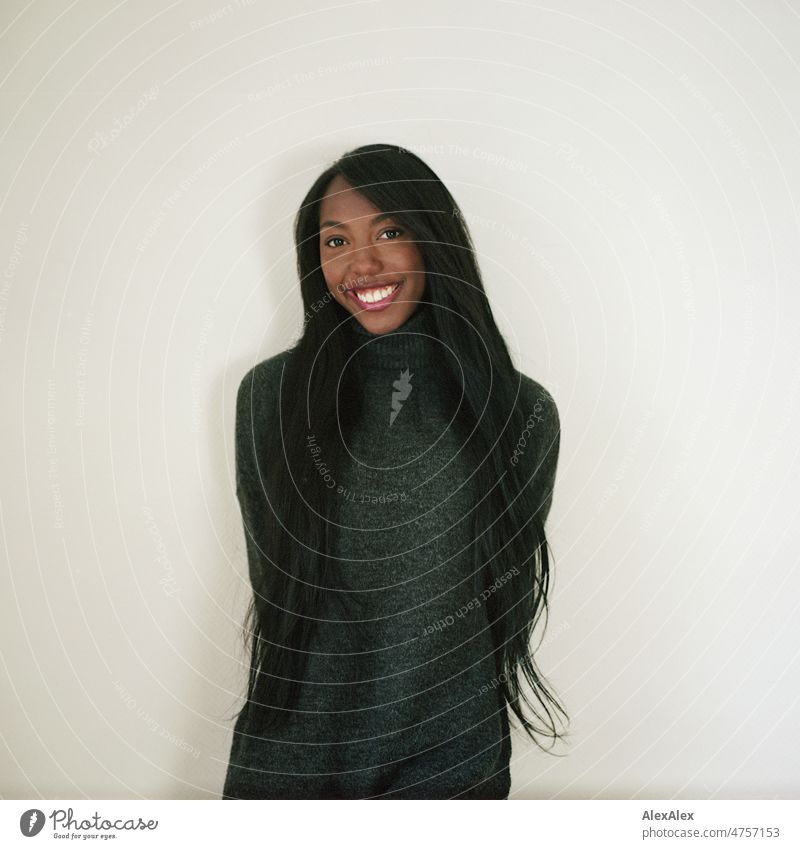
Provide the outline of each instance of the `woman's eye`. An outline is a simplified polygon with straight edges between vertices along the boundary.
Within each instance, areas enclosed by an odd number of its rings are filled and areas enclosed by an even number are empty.
[[[390,237],[388,240],[393,240],[404,233],[400,228],[389,228],[381,233],[381,239],[388,234],[397,234]],[[344,242],[344,237],[334,236],[325,241],[323,245],[333,248],[340,247],[340,244],[331,244],[335,242]]]

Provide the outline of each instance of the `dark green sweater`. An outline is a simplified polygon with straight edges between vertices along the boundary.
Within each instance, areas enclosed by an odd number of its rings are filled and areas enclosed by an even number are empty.
[[[507,798],[510,786],[509,762],[511,750],[507,710],[500,697],[485,603],[475,552],[475,482],[451,423],[454,409],[441,389],[442,347],[433,335],[431,307],[423,303],[402,327],[386,335],[373,335],[352,318],[347,327],[365,344],[356,355],[364,374],[365,416],[349,447],[352,458],[346,469],[327,469],[324,446],[309,438],[308,447],[322,482],[339,492],[333,554],[345,592],[331,593],[312,644],[300,703],[283,729],[264,736],[244,708],[236,722],[223,798]],[[258,515],[267,509],[253,452],[267,428],[274,428],[281,368],[288,351],[259,363],[244,376],[238,393],[236,433],[237,491],[245,524],[251,583],[261,567]],[[553,398],[536,382],[520,374],[523,409],[538,417],[521,451],[538,471],[530,485],[537,488],[547,517],[558,456],[559,422]]]

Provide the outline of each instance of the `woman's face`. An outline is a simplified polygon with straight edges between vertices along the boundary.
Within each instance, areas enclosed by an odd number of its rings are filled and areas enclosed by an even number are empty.
[[[341,177],[337,175],[329,185],[320,207],[320,257],[324,276],[329,290],[340,304],[357,318],[364,328],[375,334],[387,333],[402,325],[417,308],[425,290],[426,280],[423,258],[411,234],[390,215],[385,215]]]

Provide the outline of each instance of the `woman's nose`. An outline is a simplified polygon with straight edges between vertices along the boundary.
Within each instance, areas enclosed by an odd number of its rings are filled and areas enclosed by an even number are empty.
[[[381,266],[379,254],[375,246],[370,245],[360,248],[354,248],[350,255],[350,270],[356,274],[363,275],[374,274]]]

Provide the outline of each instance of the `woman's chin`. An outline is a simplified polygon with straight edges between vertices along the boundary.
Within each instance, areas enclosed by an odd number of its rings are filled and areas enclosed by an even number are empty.
[[[407,308],[395,310],[391,307],[408,307],[412,305],[398,303],[385,310],[377,311],[361,310],[355,314],[355,318],[363,328],[374,334],[382,334],[391,332],[404,324],[416,309],[417,303],[413,304],[412,309]]]

